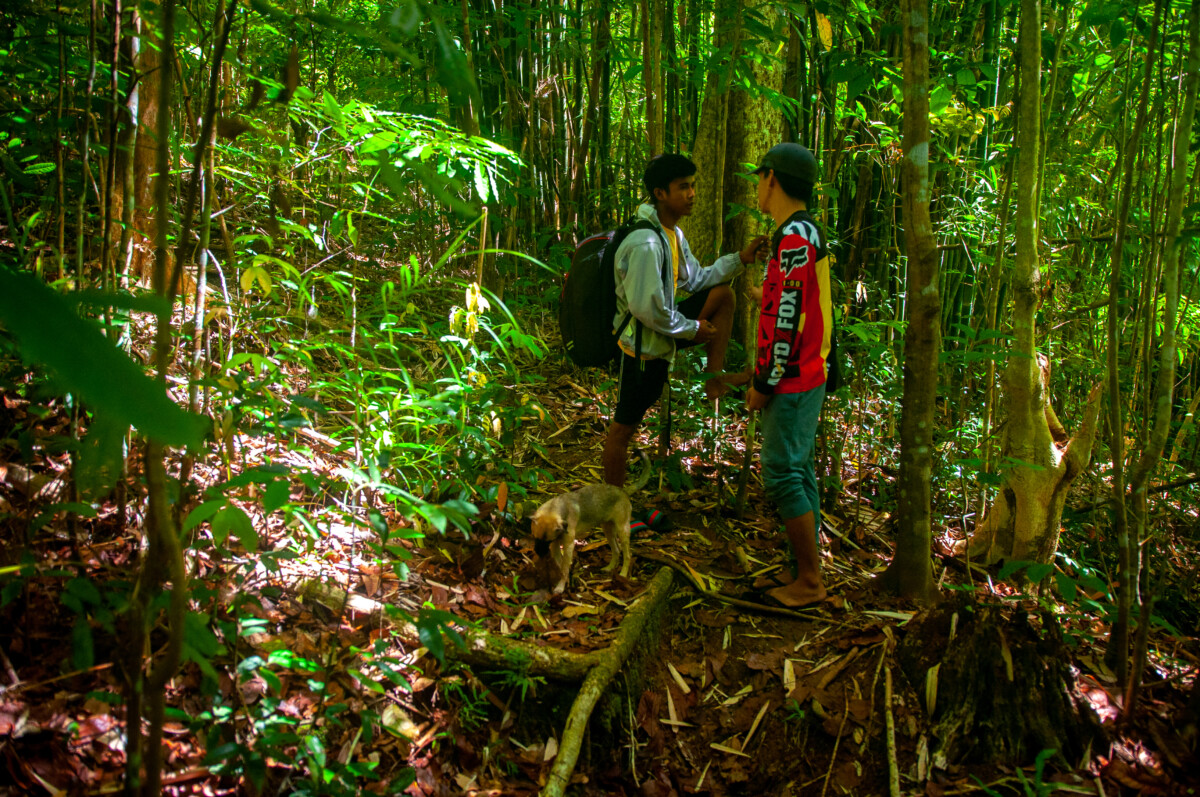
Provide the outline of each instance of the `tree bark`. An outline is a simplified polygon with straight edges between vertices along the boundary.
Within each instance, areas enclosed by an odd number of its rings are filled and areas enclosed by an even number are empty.
[[[1132,538],[1142,540],[1149,536],[1147,486],[1155,467],[1161,459],[1171,425],[1177,344],[1176,329],[1179,317],[1181,240],[1180,233],[1183,210],[1187,192],[1187,165],[1200,73],[1200,0],[1193,0],[1188,17],[1188,60],[1185,75],[1184,101],[1175,125],[1166,226],[1167,231],[1162,280],[1164,299],[1161,336],[1156,347],[1159,359],[1153,419],[1149,436],[1141,457],[1131,471],[1129,480],[1131,504]],[[1143,622],[1139,625],[1133,666],[1128,675],[1125,704],[1126,714],[1133,714],[1146,658],[1149,629],[1154,600],[1153,591],[1145,590],[1141,592]],[[1148,573],[1149,561],[1142,561],[1142,572]]]
[[[765,95],[783,90],[783,69],[769,60],[740,66],[748,72],[748,78],[759,87],[754,93],[729,88],[729,67],[709,73],[693,158],[699,168],[700,196],[692,215],[684,220],[684,228],[693,251],[702,262],[709,262],[725,249],[740,247],[758,233],[769,233],[770,229],[760,229],[753,213],[740,213],[726,222],[727,209],[732,204],[753,209],[757,207],[756,183],[742,174],[743,163],[756,163],[770,147],[782,141],[784,128],[782,113]],[[744,33],[741,8],[726,0],[718,4],[717,13],[717,48],[730,48],[732,65],[739,63]],[[759,274],[748,272],[751,277],[743,279],[735,317],[733,337],[745,346],[752,345],[755,302],[749,294],[750,287],[759,281]],[[775,6],[764,4],[755,9],[761,22],[769,28],[779,27],[780,14]],[[746,42],[747,47],[758,46],[759,42]]]
[[[1105,659],[1122,684],[1126,682],[1128,671],[1130,616],[1136,593],[1140,541],[1130,533],[1126,500],[1125,449],[1119,374],[1119,328],[1123,251],[1141,135],[1145,126],[1154,55],[1157,48],[1157,34],[1162,15],[1163,0],[1157,0],[1144,65],[1141,95],[1133,128],[1125,145],[1119,149],[1118,171],[1123,164],[1122,184],[1111,256],[1111,261],[1107,340],[1108,347],[1109,425],[1113,463],[1112,482],[1114,509],[1114,536],[1118,539],[1119,569],[1118,616],[1111,633]]]
[[[136,133],[133,156],[133,191],[132,204],[134,208],[130,238],[129,273],[139,280],[147,279],[153,271],[153,253],[151,244],[156,238],[157,217],[153,213],[155,160],[158,142],[159,112],[159,86],[164,76],[163,62],[157,48],[149,46],[137,47],[136,57],[138,129]],[[169,109],[163,109],[163,113],[169,113]]]
[[[781,63],[765,58],[753,60],[749,67],[743,60],[743,68],[748,70],[751,84],[759,87],[752,93],[740,88],[730,94],[727,128],[722,219],[726,217],[730,204],[750,208],[752,212],[740,212],[724,222],[724,247],[714,254],[720,254],[723,249],[739,249],[758,234],[771,234],[772,226],[760,223],[753,211],[757,209],[757,180],[743,175],[743,164],[758,163],[764,153],[783,140],[784,126],[782,111],[767,95],[782,92],[784,72]],[[756,343],[756,324],[758,305],[753,289],[761,283],[761,270],[749,268],[737,283],[738,295],[733,327],[733,339],[739,341],[747,351],[752,351]],[[762,4],[757,7],[758,21],[770,29],[780,28],[781,20],[777,5]],[[747,40],[744,47],[765,49],[765,44],[756,40]]]
[[[642,0],[643,22],[643,86],[646,105],[646,140],[651,156],[663,153],[664,141],[663,78],[662,69],[663,0]]]
[[[1051,431],[1052,410],[1049,404],[1047,369],[1041,368],[1036,351],[1036,315],[1042,294],[1038,249],[1039,146],[1041,135],[1041,0],[1022,0],[1019,36],[1020,84],[1018,132],[1014,151],[1020,152],[1016,182],[1017,204],[1016,251],[1012,281],[1014,340],[1002,379],[1008,421],[1002,451],[1009,466],[1003,476],[1003,485],[986,517],[972,535],[967,548],[970,557],[983,557],[988,563],[1000,560],[1051,562],[1058,543],[1063,505],[1072,480],[1089,465],[1101,394],[1099,385],[1091,391],[1081,426],[1074,437],[1064,445],[1056,444]]]
[[[681,223],[693,252],[702,263],[711,262],[721,250],[723,242],[723,223],[725,203],[725,169],[730,99],[727,77],[730,63],[714,65],[707,75],[698,128],[692,158],[697,165],[701,186],[692,215],[683,219]],[[734,0],[716,0],[714,49],[734,48],[740,36],[741,22]]]
[[[929,0],[901,0],[904,89],[902,164],[905,241],[908,261],[907,294],[908,323],[905,331],[899,489],[899,524],[895,555],[882,580],[905,597],[924,602],[932,597],[934,590],[930,557],[931,535],[930,483],[941,336],[938,254],[930,215],[929,153],[930,147],[928,80]]]

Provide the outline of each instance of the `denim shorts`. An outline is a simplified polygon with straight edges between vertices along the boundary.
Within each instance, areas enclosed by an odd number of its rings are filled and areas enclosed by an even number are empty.
[[[762,413],[762,432],[763,440],[760,458],[762,465],[764,486],[769,497],[785,520],[813,512],[815,522],[820,520],[819,498],[814,455],[816,429],[826,389],[822,385],[805,392],[774,394]]]

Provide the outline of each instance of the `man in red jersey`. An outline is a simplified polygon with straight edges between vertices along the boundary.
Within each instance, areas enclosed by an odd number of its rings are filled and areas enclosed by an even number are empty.
[[[764,282],[754,377],[746,399],[750,410],[762,410],[762,461],[764,486],[784,520],[787,537],[796,559],[796,579],[766,592],[785,607],[801,607],[825,600],[827,593],[820,574],[817,535],[820,513],[814,458],[815,432],[824,397],[832,324],[829,267],[823,235],[807,210],[817,178],[817,162],[810,151],[797,143],[783,143],[772,148],[763,158],[758,169],[758,208],[770,214],[778,225]]]

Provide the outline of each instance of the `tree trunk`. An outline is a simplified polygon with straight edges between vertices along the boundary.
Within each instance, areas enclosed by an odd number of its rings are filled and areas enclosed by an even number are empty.
[[[152,243],[156,238],[157,217],[153,214],[155,161],[158,144],[159,108],[159,86],[162,79],[162,57],[155,47],[138,47],[135,63],[138,76],[137,95],[138,130],[136,134],[133,156],[133,230],[131,231],[129,272],[137,280],[147,279],[153,272],[153,256]],[[169,109],[162,110],[169,114]]]
[[[1108,376],[1110,411],[1109,422],[1113,463],[1112,482],[1114,514],[1114,535],[1118,540],[1119,568],[1118,617],[1113,627],[1106,656],[1107,663],[1116,673],[1119,681],[1125,683],[1127,679],[1131,606],[1135,603],[1139,555],[1139,539],[1130,534],[1127,511],[1124,436],[1124,421],[1122,415],[1119,373],[1119,356],[1120,346],[1118,326],[1122,313],[1120,308],[1122,263],[1127,221],[1129,216],[1134,176],[1142,131],[1145,126],[1154,55],[1157,48],[1157,33],[1162,14],[1163,0],[1157,0],[1144,65],[1142,91],[1133,128],[1125,146],[1119,148],[1118,172],[1123,167],[1122,184],[1111,254],[1110,288],[1107,332],[1108,354]]]
[[[1171,169],[1162,282],[1165,293],[1161,336],[1156,347],[1159,360],[1152,427],[1141,457],[1130,473],[1132,537],[1137,540],[1145,539],[1150,533],[1148,519],[1147,484],[1164,451],[1171,423],[1177,347],[1176,332],[1179,317],[1181,243],[1180,232],[1187,185],[1187,165],[1200,71],[1200,0],[1193,0],[1189,13],[1188,54],[1183,106],[1174,128],[1175,138]],[[1149,622],[1142,622],[1139,626],[1133,667],[1129,671],[1125,708],[1127,713],[1133,713],[1147,652]],[[1152,613],[1154,596],[1151,590],[1141,592],[1144,618]],[[1149,561],[1142,563],[1143,574],[1148,574]]]
[[[918,616],[910,624],[896,654],[915,692],[924,698],[924,706],[937,747],[930,751],[934,759],[944,757],[947,765],[984,764],[1028,765],[1045,749],[1056,750],[1056,759],[1074,767],[1088,749],[1102,749],[1103,730],[1071,673],[1071,655],[1062,638],[1055,615],[1044,611],[1035,624],[1024,611],[1008,617],[1004,608],[970,603],[970,597],[959,597]]]
[[[764,58],[747,65],[743,60],[743,68],[749,71],[751,84],[758,87],[754,93],[739,89],[730,93],[727,127],[722,219],[731,204],[753,209],[757,208],[757,180],[743,176],[743,163],[757,163],[771,147],[783,141],[784,127],[782,111],[767,95],[782,92],[784,72],[779,62]],[[747,351],[752,351],[756,343],[756,315],[758,303],[752,290],[761,283],[761,272],[751,268],[738,283],[738,295],[733,328],[733,339],[739,341]],[[724,222],[723,247],[714,253],[719,255],[723,249],[739,250],[756,235],[772,233],[771,227],[762,227],[753,213],[741,212]],[[756,8],[759,22],[772,30],[781,26],[780,13],[775,5],[764,4]],[[744,47],[765,49],[764,43],[754,40],[747,40]],[[735,53],[743,51],[740,44]]]
[[[662,0],[642,0],[643,31],[643,84],[646,106],[646,139],[651,155],[663,153],[664,139],[663,80],[661,60],[662,51],[663,15]]]
[[[904,85],[903,134],[903,213],[908,264],[907,295],[908,324],[905,331],[899,489],[899,526],[894,559],[882,579],[904,597],[927,602],[934,592],[930,554],[931,539],[930,485],[941,335],[938,257],[930,215],[928,56],[928,0],[902,0]]]
[[[723,240],[723,223],[725,203],[725,170],[730,104],[730,93],[727,88],[728,63],[716,65],[708,72],[692,158],[697,165],[701,186],[692,215],[682,220],[683,228],[693,252],[701,263],[709,263],[721,251]],[[719,50],[735,44],[740,37],[741,21],[734,0],[718,0],[715,15],[714,47]]]
[[[1099,385],[1091,391],[1083,422],[1074,438],[1061,447],[1052,437],[1048,387],[1049,363],[1038,364],[1035,316],[1042,296],[1038,251],[1038,177],[1041,118],[1041,0],[1022,0],[1019,37],[1020,85],[1018,129],[1014,151],[1018,152],[1016,250],[1012,281],[1014,341],[1002,379],[1008,421],[1001,451],[1011,466],[1004,474],[1002,487],[986,517],[972,535],[968,547],[969,556],[992,562],[999,560],[1050,562],[1055,552],[1060,530],[1062,509],[1070,482],[1089,465],[1101,393]]]

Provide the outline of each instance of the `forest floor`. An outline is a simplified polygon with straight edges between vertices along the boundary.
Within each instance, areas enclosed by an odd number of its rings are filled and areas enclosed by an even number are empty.
[[[649,649],[609,687],[620,699],[617,709],[595,720],[568,793],[594,795],[783,795],[886,794],[892,765],[906,794],[1194,794],[1200,783],[1194,744],[1178,725],[1200,658],[1194,612],[1151,634],[1151,664],[1139,718],[1119,731],[1113,725],[1122,697],[1102,658],[1106,627],[1086,612],[1061,612],[1073,638],[1074,688],[1105,724],[1110,742],[1068,766],[1012,768],[938,761],[926,717],[929,683],[911,684],[895,654],[917,609],[875,591],[873,581],[889,561],[894,527],[888,508],[887,469],[844,466],[842,495],[826,510],[822,539],[824,577],[833,597],[818,609],[794,612],[730,605],[696,590],[761,604],[753,582],[787,567],[782,533],[754,478],[741,520],[734,509],[746,414],[736,403],[700,424],[682,422],[697,407],[677,405],[672,457],[655,463],[650,484],[634,495],[635,512],[661,511],[669,522],[642,529],[634,537],[635,566],[628,579],[600,573],[609,552],[597,536],[579,548],[574,582],[562,596],[550,597],[538,582],[532,549],[517,520],[547,497],[598,480],[607,379],[568,371],[554,358],[538,391],[544,422],[513,448],[513,466],[541,470],[546,477],[518,501],[519,490],[501,484],[494,502],[482,504],[468,534],[452,529],[414,544],[404,580],[364,544],[361,529],[328,527],[303,555],[250,564],[199,547],[193,557],[194,589],[216,597],[218,626],[240,613],[239,625],[203,651],[217,666],[208,687],[197,655],[170,685],[166,794],[256,794],[233,764],[254,744],[267,751],[260,794],[339,793],[306,781],[280,748],[270,753],[271,724],[319,730],[321,755],[309,748],[305,757],[341,774],[359,764],[366,793],[385,793],[412,768],[411,795],[533,795],[544,785],[555,758],[571,690],[530,672],[474,672],[458,664],[440,665],[421,642],[389,633],[387,621],[363,606],[442,609],[491,633],[580,653],[604,647],[655,572],[670,563],[677,586]],[[29,555],[42,569],[3,596],[6,627],[0,630],[0,794],[98,794],[116,791],[125,765],[120,696],[123,661],[108,596],[87,585],[128,578],[141,535],[108,505],[83,533],[52,522],[26,545],[10,536],[4,565]],[[295,458],[309,468],[332,472],[350,460],[310,432],[305,446],[281,450],[253,437],[236,441],[244,466]],[[25,519],[61,469],[63,457],[50,455],[31,477],[6,470],[7,510]],[[43,436],[62,431],[65,412],[38,412],[4,396],[9,423]],[[1039,601],[986,574],[972,580],[977,599],[1007,602],[1013,612],[1035,611]],[[303,584],[317,580],[361,601],[343,612],[304,598]],[[296,529],[263,520],[260,551],[283,550]],[[1174,539],[1182,570],[1166,575],[1182,590],[1195,555],[1195,540]],[[969,572],[937,556],[934,577],[944,587],[962,587]],[[86,605],[96,633],[83,657],[78,642],[77,605]],[[938,525],[938,548],[945,548],[961,530]],[[344,717],[376,717],[388,730],[373,729]],[[307,663],[267,673],[261,662]],[[227,477],[215,468],[196,476],[215,481]],[[389,689],[367,674],[388,673]]]

